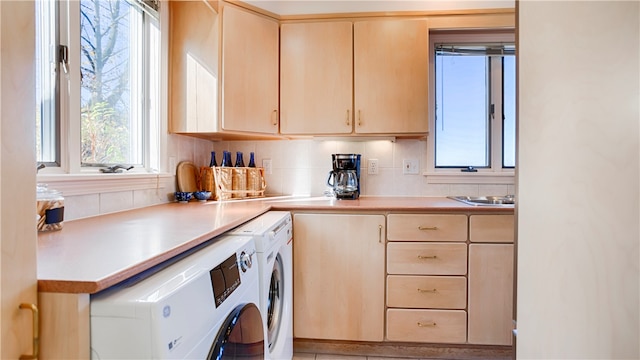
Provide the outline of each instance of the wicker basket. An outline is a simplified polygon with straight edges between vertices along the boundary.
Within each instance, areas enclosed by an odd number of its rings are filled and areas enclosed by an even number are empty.
[[[234,167],[215,167],[213,170],[215,185],[215,199],[219,200],[240,199],[264,197],[264,193],[266,188],[266,182],[264,178],[264,168]]]
[[[210,199],[216,199],[216,189],[213,171],[213,168],[205,166],[200,168],[200,179],[199,177],[200,183],[199,188],[204,191],[207,191],[211,192]]]

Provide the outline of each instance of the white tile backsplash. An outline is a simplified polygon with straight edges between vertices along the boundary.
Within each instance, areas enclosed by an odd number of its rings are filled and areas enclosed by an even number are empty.
[[[99,202],[100,204],[100,213],[102,214],[133,209],[134,207],[133,195],[134,191],[122,191],[118,192],[101,193]]]
[[[267,184],[266,195],[300,195],[321,196],[329,188],[326,184],[328,173],[332,168],[331,153],[361,153],[361,194],[367,196],[396,196],[503,195],[515,193],[515,185],[469,184],[428,184],[422,173],[428,155],[426,141],[400,139],[393,142],[386,140],[356,141],[326,140],[274,140],[252,141],[212,141],[180,135],[169,135],[167,139],[167,156],[174,156],[177,165],[180,161],[192,161],[197,167],[209,165],[211,151],[215,151],[218,163],[220,165],[223,150],[231,150],[233,162],[237,151],[243,151],[245,164],[248,164],[250,152],[255,152],[256,166],[262,166],[262,159],[271,159],[273,173],[265,175]],[[113,212],[154,205],[172,201],[175,188],[175,179],[168,188],[148,189],[103,193],[65,197],[65,221]],[[402,160],[407,158],[418,159],[420,168],[420,175],[403,175],[402,170]],[[378,159],[380,172],[376,175],[367,175],[367,161],[372,158]],[[172,174],[176,169],[162,169]]]
[[[263,157],[272,159],[273,174],[266,175],[267,186],[266,195],[308,194],[312,196],[320,196],[327,189],[326,182],[328,173],[331,169],[331,153],[361,153],[361,187],[362,195],[377,196],[400,196],[499,195],[514,194],[514,185],[470,184],[428,184],[422,173],[427,161],[427,142],[422,140],[399,139],[394,142],[386,140],[356,141],[326,140],[308,140],[227,141],[213,143],[213,149],[220,155],[224,149],[232,151],[235,160],[235,151],[244,151],[246,164],[248,151],[255,151],[257,166],[261,166]],[[402,170],[403,159],[416,159],[419,163],[419,175],[403,175]],[[378,159],[379,167],[379,175],[367,175],[368,158]]]
[[[100,196],[99,194],[87,194],[89,195],[69,196],[65,196],[65,208],[64,217],[65,221],[75,219],[88,217],[98,215],[100,214],[99,200]]]

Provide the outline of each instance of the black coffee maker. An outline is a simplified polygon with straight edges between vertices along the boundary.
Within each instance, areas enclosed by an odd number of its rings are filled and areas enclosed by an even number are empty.
[[[329,174],[327,181],[327,183],[332,189],[337,199],[358,199],[360,192],[360,170],[361,154],[332,154],[332,158],[333,170]]]

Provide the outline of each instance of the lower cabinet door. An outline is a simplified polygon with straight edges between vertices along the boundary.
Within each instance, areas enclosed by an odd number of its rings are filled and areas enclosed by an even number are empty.
[[[327,214],[294,214],[293,266],[294,290],[294,337],[299,338],[359,341],[382,341],[384,336],[385,252],[385,215]]]
[[[513,316],[513,284],[514,248],[513,244],[470,244],[469,249],[469,276],[468,305],[469,321],[468,337],[469,343],[475,344],[498,345],[511,345],[512,340]]]
[[[462,310],[425,310],[403,309],[387,309],[387,339],[391,341],[412,342],[457,343],[466,343],[466,312]]]

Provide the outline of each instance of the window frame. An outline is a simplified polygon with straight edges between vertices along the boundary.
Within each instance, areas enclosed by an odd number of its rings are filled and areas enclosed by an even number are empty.
[[[435,168],[435,131],[436,127],[435,122],[436,115],[435,104],[435,45],[441,43],[476,43],[481,44],[502,42],[507,43],[515,43],[515,32],[511,30],[463,30],[457,31],[446,30],[442,31],[431,31],[429,38],[429,88],[430,92],[429,101],[429,127],[430,131],[427,137],[427,165],[423,174],[429,183],[492,184],[514,184],[515,168],[502,168],[502,135],[503,121],[491,121],[489,138],[490,146],[489,153],[491,166],[486,168],[476,168],[477,172],[463,172],[459,167],[451,168]],[[492,86],[490,96],[495,106],[494,119],[502,119],[503,109],[501,92],[502,85],[500,87]],[[490,84],[502,84],[502,72],[490,71]],[[502,67],[501,57],[492,57],[490,62],[499,62]]]
[[[152,143],[150,131],[156,132],[154,143],[156,148],[154,154],[148,147],[143,152],[144,167],[138,167],[126,172],[114,174],[106,174],[99,171],[100,167],[81,165],[81,141],[80,78],[79,64],[81,60],[79,31],[80,25],[80,2],[76,0],[58,1],[57,17],[59,24],[58,44],[68,47],[69,71],[66,75],[58,62],[58,86],[60,94],[57,101],[58,111],[59,150],[58,167],[46,162],[46,167],[38,171],[37,182],[45,183],[67,195],[80,195],[114,191],[149,189],[165,187],[172,175],[167,170],[166,162],[167,130],[167,101],[162,100],[168,98],[168,35],[166,30],[169,19],[167,11],[159,11],[156,23],[158,30],[157,39],[160,49],[158,64],[159,70],[156,92],[157,104],[154,110],[157,115],[156,124],[150,125],[152,121],[149,117],[149,99],[145,99],[143,106],[145,107],[143,125],[146,129],[141,140],[148,144]],[[144,26],[144,42],[149,40],[149,26]],[[144,82],[149,83],[149,73],[145,70]],[[70,89],[77,89],[77,96],[70,96]],[[146,60],[150,58],[149,52],[145,51]]]

